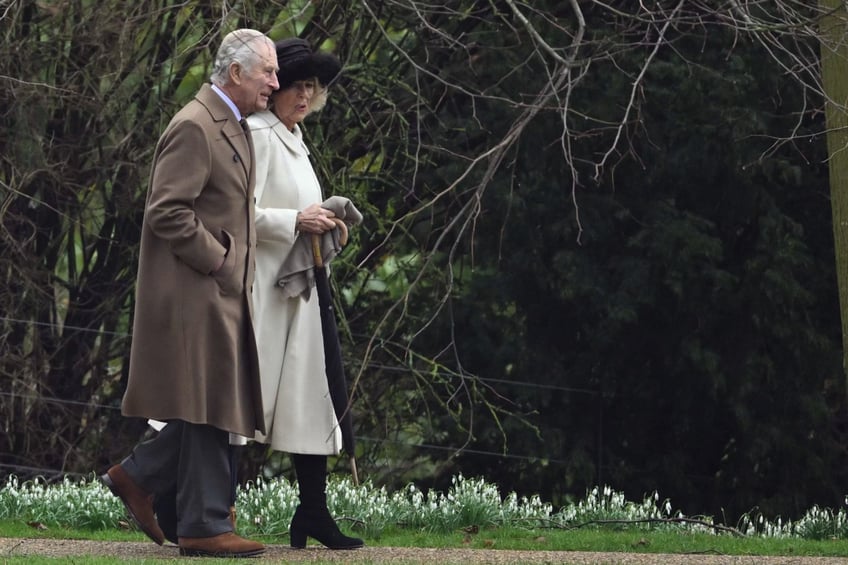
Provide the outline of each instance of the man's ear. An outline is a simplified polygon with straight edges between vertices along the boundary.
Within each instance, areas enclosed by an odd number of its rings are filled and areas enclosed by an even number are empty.
[[[235,85],[240,85],[242,80],[243,67],[237,62],[232,62],[229,66],[228,71],[230,82]]]

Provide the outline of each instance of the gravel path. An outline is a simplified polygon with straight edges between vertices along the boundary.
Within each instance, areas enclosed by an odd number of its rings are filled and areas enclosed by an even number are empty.
[[[434,565],[438,564],[467,565],[489,564],[498,565],[527,564],[607,565],[632,564],[695,565],[848,565],[848,558],[818,557],[786,557],[726,556],[710,554],[682,555],[639,553],[608,553],[553,551],[535,551],[366,547],[351,551],[332,551],[318,546],[295,551],[284,545],[270,545],[264,555],[245,563],[310,563],[314,562],[356,564]],[[145,560],[176,559],[180,556],[177,547],[172,545],[159,546],[148,542],[113,542],[76,540],[0,538],[0,562],[7,557],[34,555],[49,557],[71,557],[74,563],[84,556],[117,556]]]

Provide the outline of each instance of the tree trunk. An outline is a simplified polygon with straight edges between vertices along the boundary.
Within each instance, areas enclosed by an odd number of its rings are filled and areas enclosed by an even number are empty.
[[[848,374],[848,46],[845,42],[848,37],[848,10],[842,0],[819,0],[819,5],[829,14],[821,20],[821,50],[822,82],[826,98],[827,145],[828,149],[831,199],[837,279],[841,317],[843,353],[843,369]]]

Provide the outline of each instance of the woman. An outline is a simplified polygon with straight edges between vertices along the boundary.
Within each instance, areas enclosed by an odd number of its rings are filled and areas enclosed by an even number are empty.
[[[253,291],[254,319],[260,365],[266,433],[255,438],[276,450],[292,453],[299,489],[300,502],[290,526],[291,547],[303,548],[309,535],[331,549],[350,549],[363,546],[363,540],[342,535],[328,510],[326,500],[327,456],[339,454],[341,447],[341,432],[328,390],[318,300],[314,293],[310,300],[300,296],[288,297],[277,285],[278,271],[299,238],[327,232],[336,227],[332,212],[321,207],[322,193],[298,124],[309,114],[320,109],[326,101],[326,85],[336,77],[342,65],[334,55],[313,52],[305,40],[294,38],[276,42],[279,88],[272,96],[270,109],[248,117],[256,154],[256,275]]]

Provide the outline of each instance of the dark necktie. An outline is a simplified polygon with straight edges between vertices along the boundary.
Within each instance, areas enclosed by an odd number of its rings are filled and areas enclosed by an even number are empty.
[[[240,124],[244,132],[245,136],[249,149],[249,160],[246,162],[250,165],[252,164],[254,157],[254,149],[252,139],[246,119],[244,117],[239,120],[239,124]],[[249,168],[252,169],[252,167]]]

